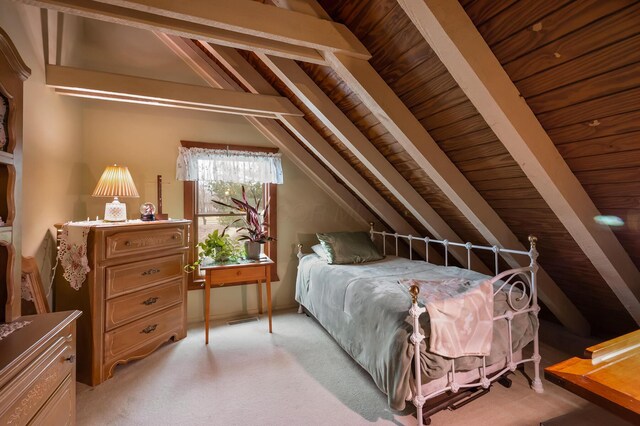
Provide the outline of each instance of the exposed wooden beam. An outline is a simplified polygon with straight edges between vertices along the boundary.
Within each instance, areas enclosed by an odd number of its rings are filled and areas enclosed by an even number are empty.
[[[204,109],[226,113],[262,116],[303,115],[287,98],[279,96],[260,95],[157,80],[60,66],[48,65],[46,69],[46,85],[64,90],[66,95],[76,91],[84,96],[92,93],[97,97],[105,99],[113,95],[114,100],[122,100],[126,97],[139,102],[144,101],[153,104],[167,103],[171,106],[178,106]]]
[[[303,117],[296,119],[290,116],[284,116],[280,118],[288,129],[298,137],[328,167],[365,202],[368,207],[373,210],[393,229],[398,233],[418,235],[417,231],[390,205],[380,195],[368,182],[330,146],[327,141],[313,129]],[[278,92],[235,50],[220,46],[202,44],[220,62],[253,93],[273,94]],[[432,260],[441,260],[441,256],[431,249],[429,255]],[[424,256],[424,250],[421,246],[415,250]]]
[[[590,198],[570,169],[543,128],[470,19],[460,4],[446,0],[399,0],[400,4],[455,79],[538,191],[593,264],[635,320],[640,325],[640,272],[611,230],[595,223],[593,218],[600,213]]]
[[[370,54],[364,46],[344,25],[305,14],[249,0],[191,0],[187,1],[161,0],[95,0],[98,2],[132,9],[147,13],[200,24],[205,26],[277,41],[324,51],[339,52],[365,59],[370,58]]]
[[[15,0],[19,2],[68,14],[80,16],[152,31],[159,31],[172,35],[212,42],[231,47],[262,52],[297,60],[320,64],[324,63],[324,57],[315,49],[250,35],[218,28],[214,28],[193,22],[184,21],[121,7],[85,0]]]
[[[442,240],[461,241],[461,239],[450,227],[431,207],[424,199],[405,179],[315,83],[295,62],[284,58],[278,58],[260,54],[260,58],[307,107],[311,109],[322,122],[385,186],[418,220],[435,238]],[[468,262],[467,251],[462,248],[452,248],[451,252],[460,263],[466,266]],[[490,274],[491,272],[473,252],[471,260],[472,267],[480,272]]]
[[[375,223],[380,221],[359,200],[331,175],[331,173],[312,156],[281,126],[275,120],[253,117],[245,117],[253,126],[276,146],[295,164],[347,212],[362,224]],[[206,82],[213,87],[228,90],[243,91],[243,89],[197,46],[191,41],[161,33],[155,35],[162,41]]]

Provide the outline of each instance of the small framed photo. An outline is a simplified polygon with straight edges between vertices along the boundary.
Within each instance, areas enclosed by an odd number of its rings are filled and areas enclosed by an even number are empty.
[[[21,306],[23,315],[34,314],[41,314],[50,312],[48,302],[41,278],[36,260],[32,257],[22,257],[21,295]]]

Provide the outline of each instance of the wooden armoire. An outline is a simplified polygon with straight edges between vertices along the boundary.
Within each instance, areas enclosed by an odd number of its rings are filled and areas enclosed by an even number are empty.
[[[26,316],[21,316],[21,220],[23,97],[23,82],[30,76],[30,69],[26,66],[6,32],[0,27],[0,215],[2,219],[0,226],[0,328],[0,403],[0,424],[20,425],[33,424],[62,425],[75,424],[75,319],[80,315],[80,311],[73,311]]]

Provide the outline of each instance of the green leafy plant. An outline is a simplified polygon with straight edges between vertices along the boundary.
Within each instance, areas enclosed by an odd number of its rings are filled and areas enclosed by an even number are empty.
[[[198,259],[193,264],[185,265],[186,272],[192,272],[208,258],[212,259],[215,263],[221,263],[229,261],[235,261],[240,258],[243,252],[237,241],[226,235],[227,227],[220,233],[217,229],[210,233],[204,241],[200,242],[197,246],[200,250],[198,255]]]
[[[261,200],[254,195],[254,199],[255,207],[249,203],[246,194],[244,185],[242,188],[242,201],[232,197],[233,206],[216,200],[211,200],[217,204],[244,213],[244,217],[233,222],[232,224],[241,221],[245,225],[237,229],[240,231],[246,231],[245,235],[240,236],[239,240],[246,240],[259,243],[265,243],[276,239],[268,235],[268,223],[262,221],[262,218],[269,205],[269,200],[265,205],[262,211],[259,211]]]

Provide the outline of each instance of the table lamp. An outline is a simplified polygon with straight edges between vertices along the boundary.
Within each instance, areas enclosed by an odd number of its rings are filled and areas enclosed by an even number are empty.
[[[100,179],[92,195],[95,197],[114,197],[112,202],[106,203],[105,208],[104,221],[117,222],[126,221],[126,204],[122,203],[117,199],[120,197],[128,197],[137,198],[139,195],[135,186],[128,168],[123,166],[114,165],[112,166],[107,166]]]

